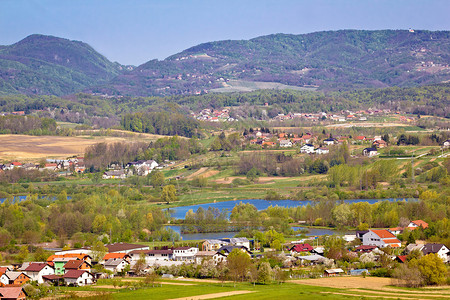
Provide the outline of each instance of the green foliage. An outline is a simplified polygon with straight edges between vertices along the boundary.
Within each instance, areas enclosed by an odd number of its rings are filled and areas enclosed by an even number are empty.
[[[261,284],[267,284],[271,282],[272,278],[272,269],[269,263],[270,262],[262,262],[259,267],[258,271],[257,282]]]
[[[174,185],[168,185],[164,186],[161,192],[161,201],[168,203],[176,201],[177,197],[176,196],[176,189]]]
[[[437,285],[442,284],[446,282],[447,273],[447,269],[444,263],[440,257],[436,254],[429,254],[424,256],[417,261],[417,266],[420,272],[424,279],[425,285]]]

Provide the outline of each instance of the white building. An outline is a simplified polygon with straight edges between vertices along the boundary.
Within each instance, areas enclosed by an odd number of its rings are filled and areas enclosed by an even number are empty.
[[[280,147],[292,147],[292,142],[289,140],[280,140]]]
[[[303,153],[307,153],[309,154],[314,153],[315,149],[314,151],[314,146],[311,144],[307,144],[303,145],[300,149],[300,152]]]
[[[44,281],[42,277],[46,275],[54,275],[55,273],[55,269],[51,266],[46,263],[30,263],[26,269],[24,271],[25,274],[29,276],[32,281],[36,281],[40,284],[44,283]]]
[[[170,249],[166,250],[138,250],[127,253],[129,254],[131,258],[131,262],[137,262],[141,257],[142,256],[144,257],[147,264],[153,264],[154,262],[169,261],[173,259],[173,250]]]
[[[395,235],[388,231],[389,230],[370,230],[362,236],[362,244],[364,245],[382,247],[400,247],[401,245],[401,241],[397,239]]]
[[[104,263],[104,268],[113,272],[113,273],[117,273],[122,272],[129,263],[126,260],[117,258],[113,258],[108,260]]]
[[[320,147],[321,148],[317,148],[315,151],[315,153],[320,155],[324,154],[328,154],[329,153],[329,149],[328,148]]]
[[[94,277],[89,271],[85,270],[70,270],[65,273],[63,277],[67,285],[72,284],[70,285],[80,286],[89,285],[94,283],[95,281]]]
[[[194,247],[180,247],[173,249],[173,256],[174,260],[181,261],[193,261],[195,256],[197,253],[199,249]]]
[[[433,253],[438,255],[445,263],[449,261],[449,254],[450,250],[443,244],[426,244],[421,250],[424,255],[425,255]]]

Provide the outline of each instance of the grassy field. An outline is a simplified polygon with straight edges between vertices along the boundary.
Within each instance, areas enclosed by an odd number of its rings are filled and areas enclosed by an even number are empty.
[[[205,299],[280,299],[284,298],[303,299],[362,299],[373,298],[382,299],[386,298],[405,299],[444,299],[450,297],[450,291],[448,286],[441,287],[434,289],[409,289],[390,286],[391,282],[390,278],[366,277],[351,277],[346,276],[327,278],[292,280],[282,284],[254,285],[250,283],[241,283],[223,282],[212,280],[197,280],[193,279],[171,280],[157,280],[154,287],[150,286],[138,288],[133,287],[133,283],[138,283],[143,279],[124,279],[121,283],[113,285],[113,280],[100,280],[96,286],[77,288],[63,288],[63,291],[70,291],[77,295],[89,295],[96,298],[101,298],[101,293],[110,293],[108,299],[190,299],[194,300]]]

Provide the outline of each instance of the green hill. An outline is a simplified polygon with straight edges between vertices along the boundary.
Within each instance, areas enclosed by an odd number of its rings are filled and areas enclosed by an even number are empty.
[[[0,93],[7,94],[19,93],[30,94],[44,94],[63,95],[82,90],[90,86],[107,82],[120,73],[121,66],[111,62],[88,45],[84,43],[50,36],[38,35],[32,35],[12,45],[0,47]]]

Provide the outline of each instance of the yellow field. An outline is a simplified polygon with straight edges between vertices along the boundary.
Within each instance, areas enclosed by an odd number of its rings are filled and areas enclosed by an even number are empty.
[[[52,136],[38,136],[16,135],[0,135],[0,161],[9,161],[13,160],[26,161],[35,161],[44,158],[65,158],[76,155],[83,156],[87,147],[100,142],[112,143],[121,141],[132,142],[143,141],[147,142],[162,137],[157,135],[137,135],[133,138],[113,137],[92,137],[82,136],[74,137]]]

